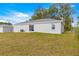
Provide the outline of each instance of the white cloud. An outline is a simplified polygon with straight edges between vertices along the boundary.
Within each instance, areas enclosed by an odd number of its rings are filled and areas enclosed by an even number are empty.
[[[19,12],[14,12],[10,13],[6,16],[0,16],[0,20],[7,21],[13,23],[13,24],[25,21],[30,19],[31,17],[31,15],[25,13]]]
[[[16,13],[14,14],[18,17],[28,17],[28,15],[23,13]]]

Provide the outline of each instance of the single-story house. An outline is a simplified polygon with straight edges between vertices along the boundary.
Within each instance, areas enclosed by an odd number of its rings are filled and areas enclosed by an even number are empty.
[[[63,20],[59,20],[47,18],[48,19],[41,19],[28,21],[15,24],[14,24],[13,28],[14,28],[13,32],[36,32],[49,33],[56,34],[60,34],[64,32],[64,25]]]

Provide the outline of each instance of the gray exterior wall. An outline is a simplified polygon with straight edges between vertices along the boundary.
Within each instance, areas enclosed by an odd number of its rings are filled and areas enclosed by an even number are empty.
[[[63,34],[64,30],[64,23],[61,22],[61,31]]]
[[[3,32],[13,32],[13,26],[9,25],[5,25],[7,26],[3,26]]]
[[[8,25],[2,24],[4,25],[0,25],[0,32],[13,32],[13,26],[12,25]]]

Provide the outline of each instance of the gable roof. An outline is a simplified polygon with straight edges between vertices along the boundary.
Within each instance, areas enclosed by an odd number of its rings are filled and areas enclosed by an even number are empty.
[[[62,20],[59,20],[47,18],[45,19],[40,19],[28,21],[15,24],[15,25],[19,25],[30,24],[37,24],[35,23],[39,24],[37,23],[42,23],[55,22],[62,22]]]

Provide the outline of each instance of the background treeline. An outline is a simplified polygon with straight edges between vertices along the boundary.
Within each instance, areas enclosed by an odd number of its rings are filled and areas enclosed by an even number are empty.
[[[11,23],[1,22],[0,21],[0,25],[2,24],[13,25]]]

